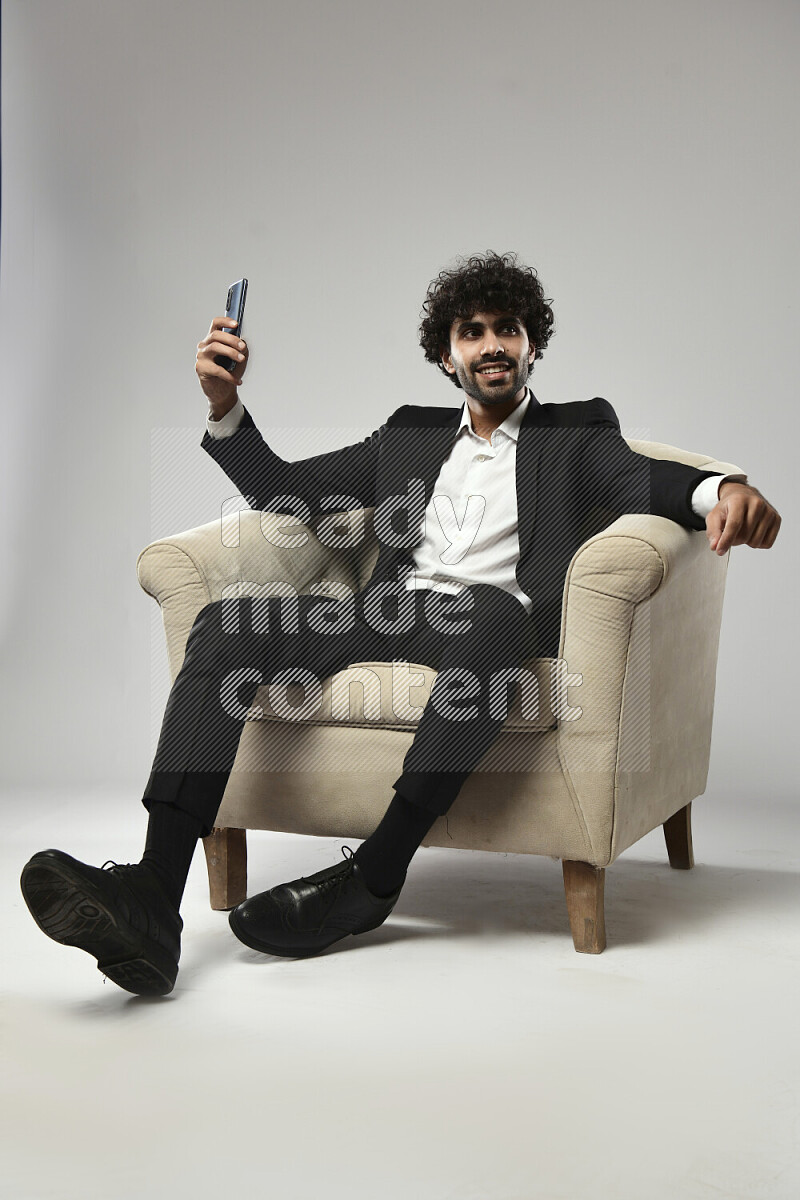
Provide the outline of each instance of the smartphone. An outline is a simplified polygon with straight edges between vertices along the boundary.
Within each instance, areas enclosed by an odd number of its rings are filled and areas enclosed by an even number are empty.
[[[228,326],[228,332],[236,332],[241,338],[242,324],[248,285],[248,280],[244,278],[231,285],[227,295],[225,316],[238,322],[236,330]],[[233,372],[234,368],[238,364],[228,357],[220,354],[214,357],[215,362],[229,372]]]

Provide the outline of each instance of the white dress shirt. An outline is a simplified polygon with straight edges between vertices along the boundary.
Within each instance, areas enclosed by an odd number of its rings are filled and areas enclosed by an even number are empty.
[[[413,550],[413,566],[404,584],[408,588],[430,588],[455,594],[470,584],[492,584],[512,593],[530,613],[533,601],[520,589],[514,572],[520,555],[519,544],[516,481],[516,448],[521,425],[531,399],[528,388],[524,399],[492,433],[488,441],[475,433],[466,401],[450,455],[443,463],[424,516],[424,540]],[[703,479],[691,494],[692,511],[704,519],[718,501],[719,486],[726,478],[746,482],[747,475],[733,474]],[[208,435],[218,439],[235,433],[245,413],[239,397],[235,406],[217,422],[207,418]]]

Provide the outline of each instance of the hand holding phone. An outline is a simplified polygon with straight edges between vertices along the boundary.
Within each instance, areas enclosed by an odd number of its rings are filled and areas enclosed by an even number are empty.
[[[213,318],[208,335],[197,345],[196,370],[202,388],[209,402],[212,419],[218,420],[235,405],[237,398],[237,388],[241,383],[250,352],[240,335],[248,280],[243,279],[229,288],[226,316]]]

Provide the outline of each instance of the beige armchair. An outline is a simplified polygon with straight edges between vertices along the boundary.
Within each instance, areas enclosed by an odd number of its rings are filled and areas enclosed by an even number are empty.
[[[526,663],[539,682],[538,711],[516,698],[499,737],[463,787],[447,815],[437,820],[422,845],[545,855],[561,860],[571,933],[577,952],[599,953],[605,948],[604,869],[645,834],[662,824],[671,867],[692,867],[691,802],[706,790],[718,646],[728,556],[714,555],[703,532],[690,531],[660,516],[625,515],[581,545],[571,561],[565,581],[559,657]],[[260,688],[246,725],[218,817],[218,826],[205,841],[212,908],[230,909],[246,897],[246,829],[365,839],[381,820],[436,674],[429,666],[409,664],[403,679],[407,703],[392,703],[400,664],[357,663],[324,683],[320,705],[312,717],[293,719],[286,708],[303,700],[300,685],[291,685],[274,711],[268,688]],[[295,548],[284,548],[265,536],[260,513],[248,510],[148,545],[136,563],[140,584],[161,606],[172,680],[178,673],[194,618],[205,605],[226,595],[257,595],[282,580],[300,593],[335,591],[337,582],[357,591],[368,579],[378,552],[367,509],[362,515],[368,534],[354,549],[333,549],[296,520],[271,514],[265,518],[301,535]],[[637,452],[726,473],[741,469],[667,444],[627,440]]]

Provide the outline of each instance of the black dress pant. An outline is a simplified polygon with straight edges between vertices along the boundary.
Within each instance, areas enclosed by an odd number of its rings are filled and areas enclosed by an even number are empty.
[[[169,695],[156,754],[142,802],[148,810],[153,802],[166,801],[201,819],[204,835],[211,831],[237,751],[247,712],[259,686],[298,681],[309,674],[320,683],[356,661],[403,661],[434,667],[439,672],[394,788],[409,801],[439,815],[447,811],[463,783],[499,733],[517,686],[513,671],[536,652],[533,622],[517,598],[494,585],[476,584],[457,596],[429,590],[404,591],[368,584],[362,592],[344,599],[307,595],[228,598],[209,604],[198,614],[188,638],[184,660]],[[507,670],[508,682],[497,675]]]

